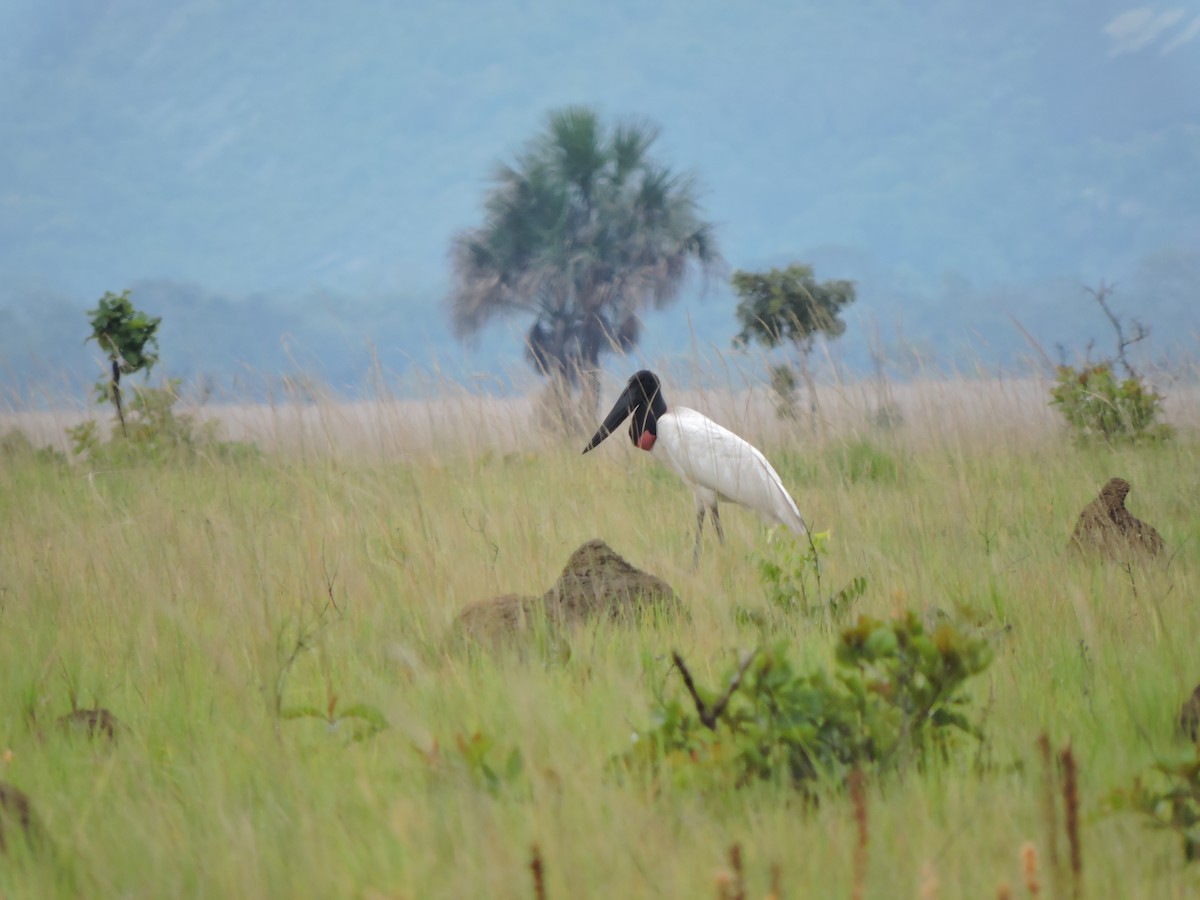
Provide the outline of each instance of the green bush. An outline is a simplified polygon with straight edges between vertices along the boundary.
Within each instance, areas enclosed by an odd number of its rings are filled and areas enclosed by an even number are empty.
[[[1159,762],[1145,778],[1138,777],[1130,788],[1116,791],[1110,798],[1110,805],[1116,811],[1140,813],[1149,827],[1172,831],[1180,838],[1185,861],[1190,862],[1200,859],[1200,751],[1194,746],[1187,756],[1178,760]]]
[[[1099,439],[1109,443],[1144,440],[1162,440],[1170,437],[1172,430],[1168,424],[1158,422],[1163,398],[1140,378],[1131,375],[1123,380],[1116,378],[1108,362],[1078,369],[1064,365],[1058,367],[1056,383],[1052,390],[1051,405],[1057,407],[1077,438],[1083,440]]]
[[[865,578],[856,576],[838,590],[827,590],[823,580],[822,562],[830,536],[829,531],[812,533],[807,544],[790,538],[778,542],[773,530],[766,543],[771,555],[754,556],[770,610],[791,616],[797,614],[806,619],[823,616],[836,620],[844,616],[864,593],[867,585]],[[752,612],[739,607],[739,619],[758,622],[760,618]]]
[[[115,431],[108,441],[103,440],[96,420],[88,420],[68,430],[75,455],[86,458],[92,462],[121,463],[193,458],[203,453],[225,459],[257,456],[258,450],[251,444],[225,441],[220,438],[220,425],[216,420],[198,424],[193,416],[175,412],[180,381],[172,378],[161,388],[140,388],[135,390],[128,409],[129,414],[124,434]]]
[[[914,613],[887,623],[866,616],[841,634],[836,649],[837,670],[800,673],[790,658],[786,641],[759,650],[727,675],[728,688],[719,696],[697,687],[680,657],[674,657],[688,694],[654,697],[653,725],[634,734],[634,746],[619,758],[624,767],[678,787],[738,787],[765,780],[811,791],[823,781],[839,785],[853,768],[895,772],[910,762],[923,767],[947,757],[956,738],[964,734],[980,738],[982,730],[967,717],[965,682],[988,667],[993,655],[986,639],[965,635],[946,622],[929,635]]]

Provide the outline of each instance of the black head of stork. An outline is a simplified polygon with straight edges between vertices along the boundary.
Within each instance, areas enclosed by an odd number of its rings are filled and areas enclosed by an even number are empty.
[[[657,436],[657,423],[659,418],[667,413],[667,406],[662,394],[660,381],[654,373],[648,370],[640,370],[631,377],[624,390],[583,451],[587,453],[601,443],[621,425],[626,418],[632,416],[629,431],[631,442],[639,448],[648,451],[652,448]]]

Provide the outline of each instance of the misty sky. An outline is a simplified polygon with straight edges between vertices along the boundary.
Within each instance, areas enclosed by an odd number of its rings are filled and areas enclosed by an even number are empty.
[[[538,130],[548,110],[569,103],[592,104],[608,117],[641,116],[661,125],[660,158],[695,175],[731,268],[810,261],[821,278],[855,278],[861,287],[845,341],[853,347],[868,320],[933,349],[969,344],[1004,355],[1024,346],[1007,316],[1011,310],[1046,344],[1109,338],[1079,286],[1118,280],[1121,300],[1160,335],[1195,347],[1200,270],[1200,0],[1151,7],[1108,2],[926,3],[530,2],[354,3],[119,0],[7,1],[0,12],[0,377],[12,377],[32,357],[44,369],[87,362],[85,309],[106,291],[133,288],[135,302],[164,317],[162,357],[179,371],[287,367],[284,333],[340,378],[362,370],[365,339],[395,366],[444,353],[478,369],[519,357],[519,323],[493,331],[477,349],[453,343],[440,305],[449,283],[447,250],[454,231],[478,223],[488,172]],[[694,339],[725,348],[736,329],[728,287],[716,285],[647,320],[645,352],[677,352]]]

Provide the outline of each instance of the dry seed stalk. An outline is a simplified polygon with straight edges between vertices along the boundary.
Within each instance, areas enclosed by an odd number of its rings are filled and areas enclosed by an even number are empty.
[[[1022,866],[1026,887],[1031,897],[1038,897],[1041,892],[1040,882],[1038,878],[1038,868],[1037,851],[1032,841],[1026,841],[1021,849]]]
[[[1076,763],[1069,743],[1060,753],[1060,760],[1063,771],[1063,792],[1067,832],[1070,848],[1070,860],[1073,883],[1073,895],[1077,898],[1082,897],[1082,858],[1079,829],[1079,800]]]
[[[745,885],[743,863],[740,844],[736,842],[730,845],[729,853],[731,866],[734,874],[733,889],[733,900],[745,900]]]
[[[715,874],[718,900],[733,900],[734,896],[734,890],[733,886],[734,878],[733,874],[727,869],[718,869]]]
[[[932,861],[927,861],[922,865],[921,881],[919,892],[920,900],[938,900],[940,883],[937,875],[937,871]]]
[[[772,863],[770,871],[770,891],[767,896],[767,900],[782,900],[783,895],[781,883],[781,866],[777,863]]]
[[[856,900],[862,900],[864,894],[867,863],[867,851],[869,836],[869,827],[865,791],[865,778],[860,768],[855,768],[849,775],[849,784],[857,829],[857,839],[854,864],[854,883],[852,897]]]
[[[1051,873],[1057,884],[1057,873],[1059,869],[1059,861],[1057,827],[1057,797],[1055,764],[1050,739],[1044,731],[1038,738],[1038,746],[1043,764],[1043,812],[1045,819],[1045,829],[1049,862]]]
[[[542,858],[538,844],[533,843],[531,851],[530,869],[532,873],[535,900],[546,900],[546,893],[544,881],[544,870]]]

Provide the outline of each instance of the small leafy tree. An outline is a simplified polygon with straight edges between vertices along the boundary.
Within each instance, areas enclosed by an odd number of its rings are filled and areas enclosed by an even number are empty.
[[[732,277],[732,285],[739,298],[736,314],[742,329],[734,340],[735,346],[745,346],[755,341],[767,349],[790,343],[796,353],[801,374],[809,392],[810,402],[815,409],[815,392],[808,359],[819,337],[833,339],[844,333],[846,325],[839,315],[856,297],[855,284],[847,279],[817,282],[810,266],[794,263],[782,270],[774,268],[765,273],[736,270]],[[783,416],[794,415],[794,379],[790,377],[791,366],[774,366],[771,376],[772,385],[779,396],[777,411]]]
[[[125,290],[118,295],[108,292],[100,299],[96,308],[88,311],[92,332],[87,340],[95,340],[110,360],[111,373],[107,383],[102,381],[97,384],[100,402],[111,401],[116,409],[123,433],[127,434],[120,387],[121,375],[144,371],[148,373],[158,359],[156,332],[162,317],[152,317],[134,308],[129,296],[129,291]]]
[[[1127,349],[1149,336],[1149,329],[1136,320],[1132,320],[1132,331],[1127,333],[1122,321],[1111,309],[1107,299],[1116,286],[1101,283],[1098,289],[1085,288],[1102,309],[1116,333],[1116,353],[1096,363],[1087,361],[1079,368],[1062,363],[1057,367],[1056,382],[1051,391],[1051,405],[1057,407],[1077,438],[1081,440],[1099,439],[1109,443],[1168,438],[1172,432],[1170,426],[1159,421],[1163,399],[1133,367],[1128,358]],[[1124,379],[1117,373],[1118,365],[1124,372]]]

